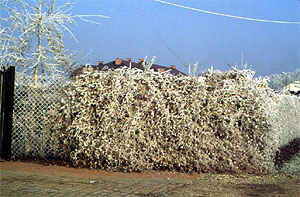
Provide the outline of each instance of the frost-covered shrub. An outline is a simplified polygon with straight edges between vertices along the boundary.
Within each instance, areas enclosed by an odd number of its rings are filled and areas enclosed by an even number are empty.
[[[300,151],[299,153],[295,155],[296,156],[292,158],[292,160],[287,163],[284,163],[281,169],[279,170],[282,172],[288,174],[296,174],[300,175]]]
[[[275,94],[271,101],[269,103],[266,108],[268,110],[270,126],[272,132],[274,145],[273,145],[276,150],[276,156],[274,160],[277,168],[280,169],[285,162],[284,166],[289,166],[288,162],[292,162],[296,159],[291,159],[296,157],[297,153],[300,154],[300,97],[292,95],[279,94]],[[300,170],[295,168],[294,170]],[[290,165],[293,166],[293,164]]]
[[[66,151],[66,156],[72,161],[75,166],[84,166],[94,168],[100,168],[115,171],[174,170],[188,172],[239,172],[266,173],[275,171],[273,159],[276,151],[275,135],[272,129],[269,105],[275,97],[273,91],[267,87],[267,82],[263,79],[252,79],[253,74],[249,71],[208,72],[203,77],[174,76],[167,73],[153,72],[154,71],[144,72],[140,70],[123,68],[104,72],[85,70],[83,75],[75,77],[68,90],[70,99],[61,111],[61,116],[57,123],[56,129],[61,131]]]
[[[275,140],[275,147],[278,148],[285,146],[290,142],[295,139],[300,138],[300,97],[298,97],[293,95],[275,94],[273,98],[268,103],[267,108],[269,116],[269,121],[271,125],[271,129],[273,133]]]

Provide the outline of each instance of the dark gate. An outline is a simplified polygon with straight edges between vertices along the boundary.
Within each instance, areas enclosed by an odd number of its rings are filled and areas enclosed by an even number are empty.
[[[0,105],[1,109],[0,120],[0,131],[1,129],[0,138],[0,158],[3,159],[9,160],[11,157],[11,143],[12,123],[13,109],[14,85],[15,71],[15,67],[9,67],[7,68],[1,68],[0,81]]]

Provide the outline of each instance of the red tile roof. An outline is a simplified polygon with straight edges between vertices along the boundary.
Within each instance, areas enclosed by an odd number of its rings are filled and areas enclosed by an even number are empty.
[[[116,61],[112,61],[105,64],[104,64],[100,61],[102,64],[96,65],[98,66],[92,65],[90,66],[95,70],[103,70],[103,71],[107,69],[114,69],[122,67],[126,67],[125,66],[129,68],[130,62],[130,58],[127,58],[127,60],[124,60],[117,58]],[[185,75],[185,74],[178,70],[177,70],[175,66],[170,67],[160,66],[162,65],[153,64],[151,68],[152,69],[154,69],[154,71],[166,71],[170,70],[169,72],[174,75]],[[71,74],[71,77],[73,77],[82,73],[82,69],[86,66],[82,66],[78,68]],[[131,68],[134,68],[143,69],[143,66],[140,64],[142,63],[136,63],[131,61]]]

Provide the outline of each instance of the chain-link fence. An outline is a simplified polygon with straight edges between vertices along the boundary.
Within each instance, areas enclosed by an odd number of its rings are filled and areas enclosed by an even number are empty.
[[[62,99],[66,99],[65,87],[68,80],[67,78],[60,76],[39,76],[36,85],[34,82],[34,78],[31,76],[27,76],[20,74],[16,74],[15,89],[13,120],[12,143],[11,145],[13,158],[28,157],[53,157],[57,158],[61,156],[62,150],[58,134],[54,132],[51,132],[51,125],[59,113],[59,106],[62,105]]]

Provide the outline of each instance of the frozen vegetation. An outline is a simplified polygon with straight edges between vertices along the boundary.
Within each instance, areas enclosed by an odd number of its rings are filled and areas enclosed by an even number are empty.
[[[289,72],[287,73],[283,72],[279,74],[275,74],[270,76],[269,86],[273,89],[278,91],[282,90],[282,88],[295,81],[300,81],[300,69],[298,69],[294,72]]]
[[[300,98],[295,96],[279,95],[268,87],[267,78],[253,78],[253,72],[248,70],[235,70],[224,72],[214,71],[208,72],[202,77],[180,76],[175,76],[165,73],[123,68],[104,72],[91,70],[87,68],[82,75],[76,77],[69,85],[67,90],[69,97],[63,105],[58,123],[52,132],[60,131],[64,144],[65,157],[71,160],[74,166],[84,166],[92,168],[101,168],[114,171],[172,170],[186,172],[234,172],[269,173],[278,171],[274,161],[279,148],[286,145],[292,140],[300,137],[300,113]]]

